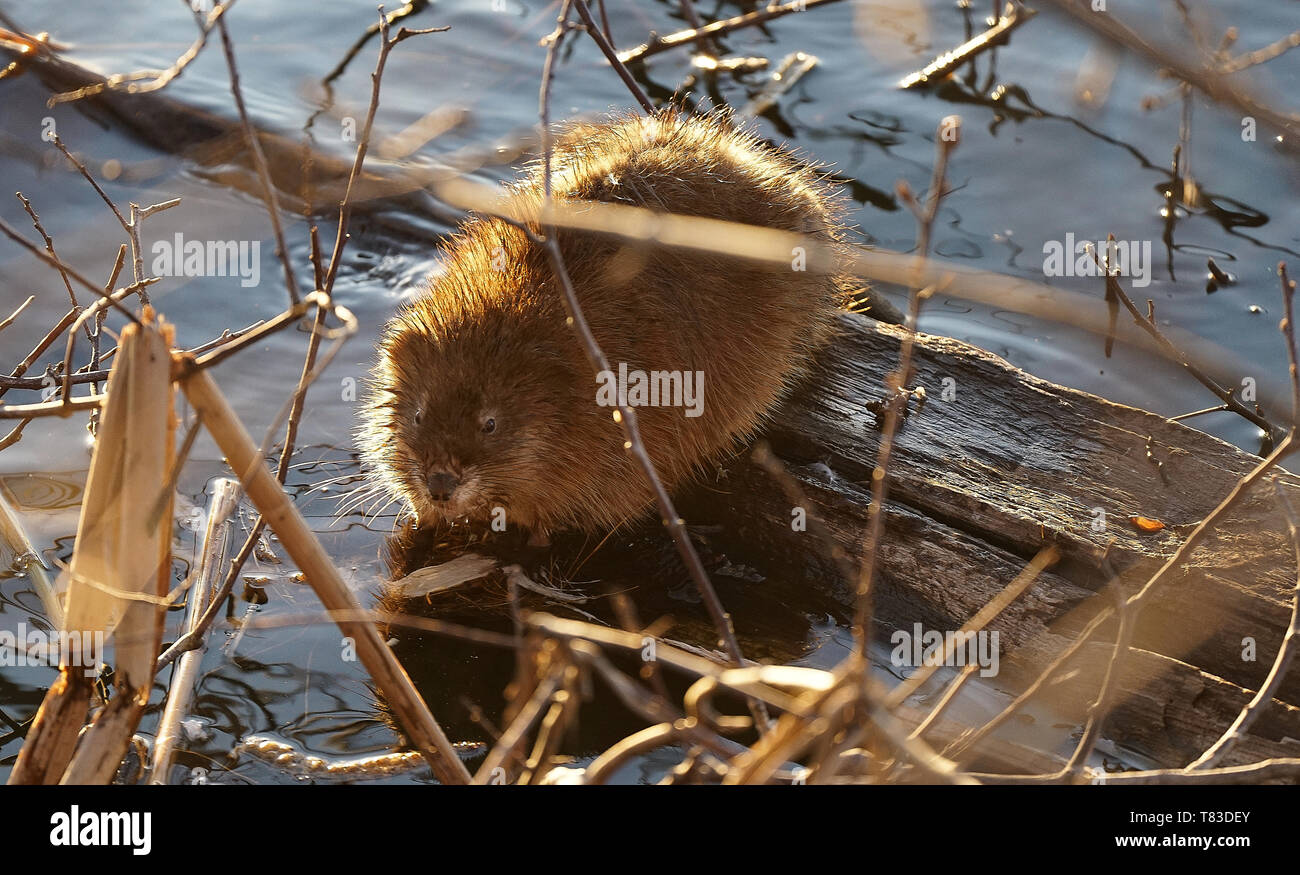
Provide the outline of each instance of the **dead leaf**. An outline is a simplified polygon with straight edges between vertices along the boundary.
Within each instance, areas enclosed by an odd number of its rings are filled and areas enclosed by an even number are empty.
[[[1129,519],[1139,530],[1147,532],[1154,532],[1162,530],[1166,527],[1165,523],[1158,520],[1141,516],[1131,516]]]
[[[472,553],[467,553],[452,560],[438,565],[421,568],[393,582],[401,597],[414,598],[452,589],[466,583],[484,577],[497,567],[497,560]]]

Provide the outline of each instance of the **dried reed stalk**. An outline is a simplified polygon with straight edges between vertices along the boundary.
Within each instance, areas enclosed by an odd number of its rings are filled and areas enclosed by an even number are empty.
[[[67,573],[68,593],[62,632],[80,642],[82,662],[96,636],[114,636],[116,654],[115,695],[78,741],[96,665],[70,665],[62,654],[59,679],[48,691],[10,779],[10,783],[108,783],[124,756],[152,689],[154,656],[160,646],[170,565],[171,491],[164,486],[172,466],[174,421],[169,350],[173,339],[170,326],[156,321],[147,307],[142,323],[127,325],[109,379],[104,407],[81,510],[74,553]]]
[[[179,361],[180,385],[200,419],[227,458],[255,506],[329,610],[360,611],[360,604],[288,495],[265,466],[261,454],[208,372],[193,370],[194,360],[190,358]],[[355,642],[357,653],[408,736],[409,741],[426,758],[438,779],[447,784],[466,784],[471,780],[468,772],[408,676],[371,623],[349,619],[337,621],[341,631]]]
[[[29,577],[51,625],[57,628],[62,625],[63,613],[62,603],[58,597],[39,552],[33,544],[13,507],[7,488],[0,487],[0,546],[8,553],[0,554],[0,566],[24,571]]]
[[[240,491],[237,481],[225,478],[215,482],[207,513],[207,523],[202,543],[200,564],[188,598],[185,627],[187,634],[194,631],[209,605],[216,581],[224,566],[230,518],[238,506]],[[150,784],[166,784],[176,748],[182,737],[181,724],[191,705],[205,649],[201,644],[181,656],[168,690],[167,701],[157,732]]]

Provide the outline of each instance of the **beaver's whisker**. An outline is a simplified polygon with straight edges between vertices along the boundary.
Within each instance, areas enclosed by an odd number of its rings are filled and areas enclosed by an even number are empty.
[[[335,484],[361,479],[364,476],[358,473],[349,474],[317,481],[309,488],[298,494],[302,496],[308,495],[312,493],[323,490]],[[343,493],[344,496],[350,493]]]
[[[566,579],[573,579],[580,570],[591,558],[616,532],[618,528],[611,528],[597,543],[593,548],[574,562],[564,575]]]
[[[363,524],[369,526],[375,520],[381,518],[390,506],[397,502],[401,501],[401,496],[393,496],[386,502],[375,512],[367,515],[363,517]]]
[[[336,511],[345,503],[358,496],[376,489],[376,485],[368,481],[366,481],[333,497],[336,505]]]
[[[359,483],[344,491],[334,497],[340,502],[345,501],[363,492],[366,492],[377,488],[379,484],[376,480],[362,479]]]
[[[380,483],[360,490],[357,494],[343,506],[337,508],[334,515],[336,519],[351,514],[359,507],[372,500],[377,500],[383,496],[384,488]]]
[[[370,508],[362,513],[362,525],[369,526],[373,521],[378,518],[395,502],[403,502],[403,497],[399,494],[389,494],[381,494],[370,506]]]

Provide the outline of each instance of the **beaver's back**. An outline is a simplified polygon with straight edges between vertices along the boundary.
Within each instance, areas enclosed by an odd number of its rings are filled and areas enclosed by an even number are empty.
[[[815,350],[828,339],[843,294],[833,278],[804,271],[796,252],[782,252],[779,265],[691,250],[629,245],[612,237],[563,231],[558,238],[578,299],[612,367],[626,362],[628,370],[698,372],[704,375],[703,416],[688,419],[678,407],[638,408],[643,435],[659,470],[671,481],[681,480],[752,433],[784,393],[805,374]],[[837,244],[842,224],[837,199],[812,168],[717,120],[660,115],[574,130],[559,143],[552,180],[556,197],[622,203],[663,212],[756,225],[820,237],[824,243]],[[595,426],[608,431],[611,423],[597,414]],[[622,435],[616,428],[609,437],[621,445]],[[540,187],[540,174],[535,174],[530,185]]]

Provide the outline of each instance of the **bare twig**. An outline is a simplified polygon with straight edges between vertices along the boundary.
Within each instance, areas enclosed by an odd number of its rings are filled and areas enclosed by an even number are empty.
[[[15,192],[16,196],[31,219],[35,229],[42,238],[45,244],[46,251],[56,264],[56,268],[59,272],[69,296],[72,307],[80,312],[81,308],[66,271],[59,259],[52,239],[45,229],[30,202],[21,192]],[[86,333],[89,340],[91,336],[91,327],[85,326]]]
[[[1271,700],[1294,659],[1296,638],[1300,633],[1300,576],[1293,594],[1290,621],[1272,668],[1258,691],[1232,724],[1214,744],[1188,766],[1188,771],[1212,769],[1253,724],[1263,710],[1263,706]],[[1294,436],[1300,425],[1300,368],[1296,343],[1293,304],[1296,286],[1288,277],[1285,262],[1278,265],[1285,315],[1281,328],[1286,341],[1293,395],[1292,430],[1289,437]],[[1297,574],[1300,575],[1300,537],[1296,511],[1276,479],[1273,484],[1278,502],[1285,515],[1297,562]]]
[[[207,514],[206,525],[200,547],[200,563],[195,575],[196,582],[187,595],[186,630],[192,633],[212,594],[212,584],[220,570],[227,543],[230,517],[237,509],[239,501],[239,484],[223,477],[214,483]],[[166,702],[156,735],[153,769],[150,779],[151,784],[168,784],[173,757],[182,738],[181,724],[189,710],[201,668],[201,653],[190,653],[183,659],[172,677],[167,691]]]
[[[299,292],[281,222],[278,199],[275,188],[271,181],[266,159],[256,129],[252,126],[243,97],[233,47],[224,18],[216,18],[228,70],[231,91],[249,149],[253,157],[256,170],[262,188],[263,200],[273,228],[278,255],[281,261],[287,290],[292,305],[299,301]]]
[[[46,351],[68,327],[74,323],[78,316],[78,309],[70,310],[47,332],[45,336],[5,379],[0,380],[0,398],[11,388],[43,388],[44,382],[38,378],[23,385],[15,385],[27,371]]]
[[[389,55],[395,46],[407,39],[414,36],[448,31],[446,26],[413,30],[401,27],[395,36],[389,37],[389,20],[380,7],[379,26],[381,45],[375,70],[371,73],[372,87],[371,98],[343,198],[340,205],[338,226],[331,256],[322,291],[331,292],[341,263],[341,255],[348,236],[346,232],[351,210],[351,196],[355,182],[361,171],[369,145],[374,119],[380,100],[380,89],[384,70]]]
[[[948,664],[959,640],[964,640],[965,636],[981,631],[1008,606],[1033,585],[1043,571],[1059,560],[1060,552],[1053,544],[1042,548],[1018,576],[965,623],[955,635],[947,639],[942,655],[932,663],[928,661],[903,682],[893,689],[885,701],[885,707],[891,711],[897,708],[932,676],[939,666]]]
[[[505,763],[517,755],[531,727],[541,716],[546,705],[561,683],[569,666],[566,662],[561,661],[553,664],[545,677],[538,683],[531,696],[502,734],[474,776],[473,782],[477,784],[504,783]]]
[[[1278,57],[1288,51],[1300,46],[1300,31],[1296,31],[1268,45],[1256,50],[1244,53],[1233,58],[1226,60],[1218,66],[1219,72],[1227,74],[1235,73],[1266,62]]]
[[[1092,618],[1076,638],[1043,669],[1034,680],[1011,702],[1006,705],[1000,713],[974,732],[952,741],[944,750],[945,755],[956,758],[973,749],[985,738],[1006,722],[1025,704],[1036,695],[1071,658],[1086,644],[1101,625],[1113,616],[1114,609],[1108,606]]]
[[[1083,732],[1068,762],[1061,770],[1062,777],[1076,776],[1081,773],[1099,738],[1119,689],[1119,680],[1121,668],[1129,653],[1132,640],[1135,611],[1127,604],[1120,582],[1115,580],[1114,587],[1118,625],[1115,644],[1108,662],[1097,694],[1089,709]]]
[[[665,746],[674,744],[683,738],[685,721],[670,723],[661,723],[639,731],[623,739],[606,749],[587,767],[583,780],[583,784],[600,785],[606,783],[610,776],[634,757]]]
[[[881,433],[876,467],[873,471],[866,537],[857,590],[858,603],[855,615],[854,630],[860,659],[865,661],[871,638],[871,603],[880,542],[884,531],[885,504],[888,499],[888,473],[896,434],[911,397],[906,388],[910,380],[912,352],[921,305],[933,291],[933,286],[921,290],[914,285],[910,297],[905,336],[901,345],[899,370],[886,382],[886,415]],[[919,231],[916,258],[916,276],[920,278],[922,265],[928,256],[932,226],[947,188],[946,173],[950,153],[960,142],[960,116],[948,116],[941,121],[936,131],[936,153],[930,189],[924,209],[910,196],[910,189],[902,182],[898,187],[900,195],[904,195],[918,222]]]
[[[334,304],[324,291],[311,293],[296,304],[278,315],[255,326],[227,342],[197,357],[197,366],[202,369],[213,366],[227,359],[242,349],[260,342],[269,336],[295,324],[310,310],[315,307],[330,308]]]
[[[89,172],[85,165],[70,152],[63,143],[60,137],[56,134],[53,138],[52,142],[73,165],[87,181],[115,215],[124,230],[128,228],[128,220],[122,214],[118,207]]]
[[[11,325],[30,305],[35,300],[35,296],[28,296],[28,298],[21,304],[7,317],[0,322],[0,331],[2,331]]]
[[[127,93],[140,93],[160,90],[182,74],[187,67],[201,52],[213,27],[221,20],[221,16],[232,6],[235,0],[215,3],[203,24],[199,35],[191,45],[171,66],[164,70],[141,70],[123,74],[112,74],[103,81],[69,92],[54,95],[49,99],[51,104],[73,101],[109,90],[121,91]]]
[[[1274,662],[1260,688],[1221,737],[1199,757],[1187,766],[1188,771],[1213,769],[1255,723],[1273,697],[1294,660],[1296,639],[1300,634],[1300,529],[1300,521],[1295,510],[1276,479],[1273,484],[1279,504],[1283,509],[1296,557],[1298,578],[1296,589],[1293,595],[1290,621]]]
[[[99,287],[84,277],[81,273],[64,262],[43,252],[22,237],[6,223],[0,220],[0,232],[24,248],[30,253],[54,268],[62,274],[66,274],[99,297],[109,301],[109,296]],[[120,311],[134,323],[139,324],[139,319],[131,312],[116,301],[112,301],[111,306]],[[143,283],[136,288],[143,293]]]
[[[1004,10],[990,29],[978,35],[955,48],[942,54],[922,69],[907,76],[898,83],[899,89],[908,89],[932,84],[941,80],[988,49],[1003,42],[1012,31],[1036,14],[1035,10],[1025,8],[1019,0],[1009,0]]]
[[[614,46],[614,39],[607,12],[605,0],[597,0],[599,10],[601,19],[602,31],[610,45]]]
[[[1234,391],[1213,378],[1193,362],[1174,344],[1161,331],[1153,316],[1142,314],[1118,282],[1118,271],[1111,268],[1109,251],[1104,259],[1090,246],[1091,258],[1105,276],[1107,298],[1121,302],[1136,324],[1150,336],[1168,357],[1183,367],[1188,373],[1221,400],[1226,409],[1240,416],[1258,427],[1269,437],[1270,442],[1276,440],[1282,429],[1268,420],[1257,411],[1247,406],[1237,398]],[[1108,235],[1108,246],[1114,239],[1113,235]]]
[[[629,406],[618,406],[613,416],[622,428],[627,439],[626,448],[641,468],[654,493],[661,517],[712,619],[722,644],[736,666],[743,665],[743,656],[728,614],[724,610],[695,549],[642,441],[635,411]],[[579,339],[594,372],[609,372],[610,366],[583,313],[557,241],[554,227],[545,226],[543,230],[546,239],[539,239],[530,230],[524,229],[547,253],[559,282],[569,322]],[[564,0],[555,32],[551,36],[543,76],[539,102],[544,149],[543,187],[546,204],[552,201],[550,178],[553,145],[550,132],[549,103],[554,58],[565,33],[571,0]]]
[[[1154,784],[1177,785],[1200,784],[1258,784],[1264,781],[1285,780],[1294,783],[1300,776],[1300,758],[1278,758],[1242,765],[1192,771],[1182,770],[1159,770],[1105,773],[1098,773],[1093,778],[1093,783],[1110,785],[1121,784]],[[997,783],[997,778],[990,775],[990,782]]]
[[[1260,99],[1227,81],[1226,77],[1213,70],[1200,69],[1168,52],[1149,43],[1144,37],[1121,22],[1112,14],[1096,14],[1087,3],[1078,0],[1051,0],[1060,8],[1072,16],[1075,20],[1114,43],[1141,56],[1151,63],[1168,70],[1176,77],[1188,83],[1219,103],[1230,105],[1244,115],[1258,118],[1266,125],[1292,141],[1300,140],[1300,116],[1279,111],[1263,103]]]
[[[626,64],[697,41],[702,37],[714,37],[747,27],[759,24],[794,13],[800,13],[838,0],[794,0],[780,5],[770,5],[765,8],[724,20],[714,22],[699,28],[692,28],[662,36],[655,34],[649,42],[619,53],[619,60]]]
[[[584,0],[573,0],[574,5],[586,27],[586,31],[590,35],[644,111],[648,113],[654,113],[654,106],[639,85],[631,75],[613,47],[596,24]],[[689,9],[689,0],[683,0]]]
[[[1298,359],[1294,314],[1294,298],[1296,290],[1296,283],[1289,279],[1286,262],[1278,262],[1277,271],[1280,280],[1284,309],[1284,319],[1280,328],[1286,343],[1288,355],[1288,369],[1292,391],[1292,431],[1300,427],[1300,363]]]
[[[704,24],[694,6],[693,0],[680,0],[679,5],[689,25],[698,32],[704,28]],[[718,56],[719,52],[717,47],[709,35],[701,32],[697,38],[697,47],[702,53],[714,57]]]

